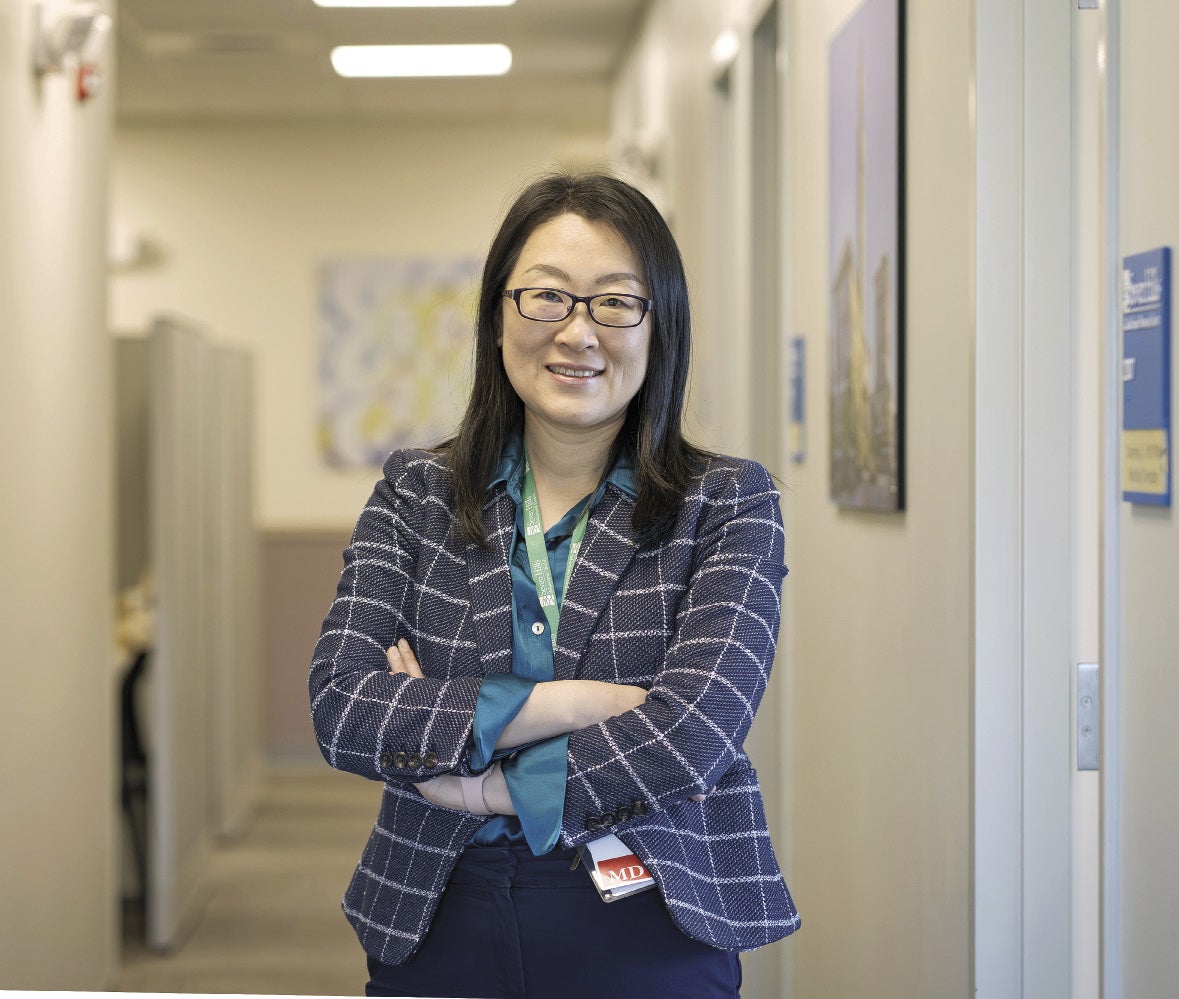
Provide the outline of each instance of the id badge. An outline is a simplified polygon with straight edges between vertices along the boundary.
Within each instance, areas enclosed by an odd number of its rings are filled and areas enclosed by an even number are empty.
[[[613,902],[654,887],[655,881],[649,870],[630,848],[615,836],[610,833],[579,848],[579,855],[585,863],[591,879],[603,900],[607,902]]]

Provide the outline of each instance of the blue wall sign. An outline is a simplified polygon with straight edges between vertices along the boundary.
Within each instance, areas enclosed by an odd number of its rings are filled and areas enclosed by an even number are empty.
[[[790,343],[790,383],[791,387],[789,432],[791,461],[797,464],[804,462],[806,453],[805,414],[805,339],[801,336],[795,336]]]
[[[1171,476],[1170,445],[1171,427],[1170,392],[1171,254],[1169,246],[1125,257],[1122,276],[1123,338],[1123,387],[1122,472],[1123,498],[1132,503],[1171,506]]]

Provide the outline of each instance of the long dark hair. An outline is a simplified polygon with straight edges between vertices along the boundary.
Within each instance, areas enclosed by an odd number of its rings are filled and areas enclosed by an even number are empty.
[[[682,437],[682,416],[689,368],[691,329],[687,285],[679,249],[664,219],[648,198],[633,186],[608,174],[552,174],[529,184],[510,207],[490,247],[483,271],[477,316],[473,385],[467,408],[455,437],[444,445],[454,476],[457,536],[483,546],[488,544],[481,513],[486,491],[510,434],[523,430],[523,405],[507,377],[499,345],[505,300],[502,293],[527,239],[537,227],[566,212],[607,225],[626,241],[640,261],[654,305],[650,313],[651,335],[647,373],[612,448],[607,471],[623,450],[629,452],[638,491],[633,523],[640,544],[660,540],[671,528],[691,476],[705,454]]]

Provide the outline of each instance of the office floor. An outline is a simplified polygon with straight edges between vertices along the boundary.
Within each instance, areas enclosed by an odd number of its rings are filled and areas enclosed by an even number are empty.
[[[337,996],[362,995],[366,978],[364,956],[339,904],[376,814],[380,795],[379,785],[321,767],[271,770],[263,784],[254,816],[240,840],[216,847],[209,868],[207,901],[189,937],[175,953],[160,956],[145,949],[131,919],[125,931],[120,991],[273,994]]]

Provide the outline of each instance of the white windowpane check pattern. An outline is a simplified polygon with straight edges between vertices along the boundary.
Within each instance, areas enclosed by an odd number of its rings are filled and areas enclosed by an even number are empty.
[[[783,575],[783,535],[777,493],[761,465],[735,459],[714,459],[695,479],[667,543],[639,551],[631,526],[633,499],[611,484],[595,507],[565,597],[554,666],[556,679],[579,677],[642,685],[651,692],[640,708],[571,735],[562,845],[573,846],[614,831],[652,870],[675,921],[687,935],[720,948],[748,950],[787,935],[801,924],[770,845],[757,778],[742,747],[773,665]],[[457,544],[450,538],[452,485],[444,460],[428,452],[395,452],[356,527],[334,601],[315,652],[310,677],[313,722],[326,760],[341,769],[386,782],[380,815],[343,903],[366,951],[385,964],[402,963],[418,948],[457,857],[486,817],[439,808],[420,798],[412,784],[446,772],[469,776],[470,731],[482,676],[511,670],[512,629],[510,555],[515,509],[503,486],[491,491],[483,511],[491,550]],[[384,650],[403,636],[411,643],[427,678],[389,675]]]

